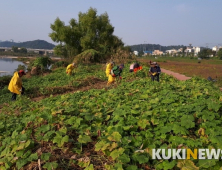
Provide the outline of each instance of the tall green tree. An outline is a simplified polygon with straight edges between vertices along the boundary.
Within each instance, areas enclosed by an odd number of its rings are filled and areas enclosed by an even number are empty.
[[[208,59],[210,54],[209,51],[209,49],[205,49],[201,50],[198,54],[198,57],[204,59]]]
[[[18,47],[14,46],[12,46],[12,51],[16,53],[19,52]]]
[[[221,47],[217,53],[217,55],[221,61],[222,59],[222,49]]]
[[[104,55],[105,55],[114,51],[120,46],[124,45],[121,39],[114,35],[113,36],[114,28],[110,23],[109,18],[107,13],[102,14],[97,16],[97,9],[91,8],[85,13],[80,12],[78,16],[78,22],[74,19],[70,19],[69,25],[65,25],[63,21],[61,21],[58,17],[53,24],[51,24],[52,33],[49,34],[49,35],[53,41],[59,43],[55,48],[55,54],[66,57],[72,57],[77,55],[87,50],[93,49]]]
[[[21,47],[19,51],[21,53],[25,53],[26,54],[27,53],[27,49],[23,47]]]

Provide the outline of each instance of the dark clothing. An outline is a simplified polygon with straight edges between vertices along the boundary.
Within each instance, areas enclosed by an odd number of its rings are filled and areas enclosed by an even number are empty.
[[[12,93],[12,96],[11,101],[15,101],[17,96],[17,94],[16,93]],[[23,86],[22,89],[21,95],[23,95],[25,90],[25,88]]]
[[[133,68],[135,68],[133,69],[137,68],[141,66],[137,63],[135,63]]]
[[[161,70],[159,66],[154,66],[156,67],[151,67],[149,71],[153,73],[158,72],[156,73],[161,73]]]
[[[132,72],[135,70],[131,69],[128,71]]]
[[[152,73],[156,73],[154,72],[158,73],[155,75],[151,75],[151,79],[153,82],[156,78],[156,81],[160,82],[159,81],[159,76],[161,72],[161,70],[159,66],[157,65],[158,66],[151,67],[149,71]]]
[[[159,83],[159,74],[158,74],[154,76],[152,75],[151,74],[151,79],[153,82],[156,78],[156,82],[157,80]]]

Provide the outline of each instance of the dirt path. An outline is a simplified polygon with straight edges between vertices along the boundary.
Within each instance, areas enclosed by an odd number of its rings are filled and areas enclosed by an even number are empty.
[[[191,78],[192,77],[188,77],[184,75],[177,73],[176,73],[172,71],[171,71],[161,68],[161,70],[163,73],[167,73],[165,74],[171,75],[179,80],[187,80]]]
[[[162,72],[167,74],[170,75],[171,75],[177,79],[183,81],[187,80],[192,78],[193,77],[188,77],[184,75],[177,73],[176,73],[172,71],[161,68],[161,70]],[[222,87],[220,89],[222,92]]]

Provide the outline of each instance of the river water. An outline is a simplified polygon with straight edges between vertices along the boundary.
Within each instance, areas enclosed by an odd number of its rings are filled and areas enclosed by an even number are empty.
[[[16,69],[17,69],[19,64],[24,65],[25,65],[24,63],[11,58],[4,58],[0,57],[0,77],[2,76],[9,75],[13,75],[13,74],[15,70]]]

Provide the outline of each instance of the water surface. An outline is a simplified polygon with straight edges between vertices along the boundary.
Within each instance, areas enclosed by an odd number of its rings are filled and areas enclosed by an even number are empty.
[[[0,76],[9,75],[13,75],[14,71],[17,69],[19,64],[24,65],[25,65],[25,64],[21,62],[11,58],[4,58],[0,57]]]

